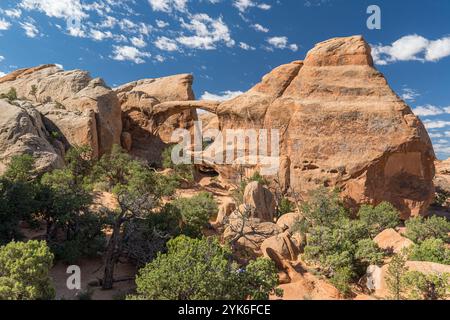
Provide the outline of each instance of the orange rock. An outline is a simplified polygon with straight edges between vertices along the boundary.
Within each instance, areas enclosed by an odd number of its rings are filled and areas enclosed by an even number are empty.
[[[374,239],[374,241],[381,249],[388,250],[394,253],[400,253],[403,249],[408,248],[414,245],[412,241],[402,236],[393,229],[387,229],[378,234]]]

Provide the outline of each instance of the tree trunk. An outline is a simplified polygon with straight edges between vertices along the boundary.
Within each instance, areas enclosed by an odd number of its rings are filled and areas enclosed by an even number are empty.
[[[105,255],[105,266],[102,287],[103,290],[109,290],[113,288],[114,278],[114,271],[115,265],[117,261],[117,249],[120,241],[121,223],[122,225],[121,218],[118,218],[115,223],[111,237],[109,241]]]

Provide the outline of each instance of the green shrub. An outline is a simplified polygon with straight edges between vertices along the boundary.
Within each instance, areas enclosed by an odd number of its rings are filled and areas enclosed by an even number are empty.
[[[447,300],[450,296],[450,273],[438,274],[426,274],[419,272],[415,271],[411,271],[406,273],[403,277],[402,281],[403,281],[407,294],[407,298],[413,300]]]
[[[280,217],[285,214],[294,212],[296,210],[295,206],[296,205],[287,198],[283,197],[280,202],[280,203],[278,207],[278,217]]]
[[[425,240],[421,243],[413,247],[410,256],[410,260],[415,261],[426,261],[444,264],[450,265],[450,250],[442,240],[438,239],[432,238]]]
[[[443,240],[445,243],[449,243],[450,222],[444,217],[440,217],[434,216],[429,218],[419,217],[421,216],[412,218],[405,223],[406,227],[406,236],[414,242],[419,243],[431,238]]]
[[[195,169],[194,165],[190,164],[174,164],[172,160],[172,153],[174,146],[174,145],[168,147],[163,151],[162,156],[162,162],[163,168],[168,169],[173,169],[175,173],[175,177],[179,180],[181,179],[185,180],[189,182],[193,182],[194,180],[194,173]]]
[[[195,237],[202,237],[202,231],[209,223],[209,219],[218,212],[218,206],[211,193],[203,192],[191,198],[180,198],[175,200],[172,204],[180,211],[182,219],[182,233],[188,236]]]
[[[348,267],[343,267],[338,269],[337,269],[335,273],[333,275],[330,280],[333,285],[335,286],[344,297],[348,297],[351,295],[352,291],[350,284],[355,276],[353,271]]]
[[[17,100],[17,92],[15,88],[10,88],[10,89],[7,94],[2,94],[1,93],[0,98],[5,99],[6,99],[10,102]]]
[[[341,203],[337,192],[330,192],[324,188],[311,192],[310,200],[302,206],[302,218],[294,225],[294,230],[306,235],[306,243],[304,257],[307,261],[314,263],[322,273],[331,278],[333,282],[344,295],[349,295],[350,283],[364,275],[368,266],[374,264],[381,264],[384,255],[382,251],[370,237],[369,229],[374,233],[386,226],[390,226],[394,219],[385,219],[386,216],[391,217],[390,213],[386,215],[383,206],[376,208],[363,207],[362,214],[363,219],[351,219]],[[375,209],[377,217],[371,218],[366,216]]]
[[[221,246],[217,240],[209,239],[191,239],[185,236],[181,236],[168,242],[168,252],[164,254],[159,254],[157,258],[140,270],[136,279],[137,289],[137,295],[128,297],[128,299],[161,300],[232,300],[259,299],[267,299],[269,295],[274,293],[281,294],[275,288],[278,283],[278,276],[273,261],[260,259],[251,263],[245,268],[239,268],[237,264],[233,262],[230,250]]]
[[[376,237],[379,233],[386,229],[390,228],[394,228],[399,225],[400,221],[400,214],[390,203],[384,202],[375,207],[368,205],[363,205],[360,209],[358,213],[359,220],[363,222],[367,229],[368,235],[372,239]]]
[[[21,242],[12,242],[7,245],[0,248],[0,300],[48,300],[55,298],[55,291],[51,283],[49,272],[53,263],[53,255],[44,241],[30,241],[25,243]]]

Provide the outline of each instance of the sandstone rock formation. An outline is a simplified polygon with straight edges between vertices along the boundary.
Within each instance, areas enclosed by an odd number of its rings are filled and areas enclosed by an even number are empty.
[[[450,159],[446,159],[448,160],[440,161],[436,161],[435,163],[436,171],[436,175],[434,180],[434,184],[436,188],[436,193],[450,194]],[[446,203],[443,204],[448,206],[448,199]]]
[[[255,256],[262,255],[261,248],[262,243],[267,239],[279,234],[283,232],[276,224],[269,222],[263,222],[259,219],[253,218],[243,218],[241,214],[235,212],[230,216],[223,235],[224,239],[231,242],[236,249],[242,249],[237,252],[246,252]]]
[[[37,170],[42,171],[58,168],[63,165],[63,155],[64,151],[62,145],[55,141],[51,145],[51,138],[43,123],[40,113],[28,103],[23,103],[16,102],[17,106],[0,99],[0,108],[1,112],[0,121],[0,174],[4,172],[8,164],[12,157],[25,154],[32,155],[36,161],[35,165]]]
[[[223,226],[227,218],[237,209],[235,201],[231,198],[226,198],[223,202],[219,208],[219,210],[217,218],[215,222],[216,226]]]
[[[147,79],[125,84],[115,89],[119,99],[122,111],[122,117],[124,126],[123,130],[127,133],[127,147],[130,147],[130,153],[151,163],[158,164],[160,160],[161,151],[165,148],[166,144],[171,143],[172,134],[177,128],[190,129],[193,127],[193,121],[197,120],[197,114],[195,109],[191,108],[179,108],[172,114],[165,114],[161,117],[159,114],[164,112],[164,107],[160,107],[162,103],[169,103],[172,101],[177,101],[181,102],[195,99],[192,89],[193,76],[186,74],[156,79]]]
[[[284,230],[292,231],[292,229],[297,221],[301,218],[301,215],[299,213],[293,212],[295,213],[288,213],[281,216],[276,222],[278,226]]]
[[[49,120],[61,125],[60,130],[68,133],[67,140],[75,144],[83,144],[89,141],[95,155],[100,155],[110,150],[113,144],[119,144],[122,130],[121,113],[117,96],[100,78],[92,79],[88,72],[79,70],[64,71],[53,65],[44,65],[38,67],[18,70],[0,79],[0,93],[7,93],[11,88],[15,88],[20,100],[26,99],[31,101],[35,104],[45,104],[53,102],[60,112],[50,112]],[[86,119],[81,121],[75,120],[73,127],[68,119],[75,113],[82,113]],[[63,112],[60,110],[66,110],[68,117],[64,119]],[[95,124],[93,119],[91,112],[95,114]],[[81,129],[87,131],[81,132],[76,132]]]
[[[433,181],[435,156],[431,142],[424,126],[411,110],[391,89],[382,74],[374,68],[370,47],[360,35],[346,38],[336,38],[320,43],[310,51],[304,61],[297,61],[278,67],[264,77],[261,82],[247,92],[231,100],[223,102],[214,110],[207,110],[218,115],[220,129],[278,129],[280,133],[280,151],[283,161],[277,176],[279,180],[304,196],[310,190],[320,186],[339,187],[348,206],[353,208],[362,203],[377,204],[383,201],[389,201],[401,211],[403,219],[425,213],[433,198],[434,192]],[[240,177],[235,170],[221,170],[224,166],[216,166],[223,178],[235,179]]]
[[[275,217],[276,205],[274,197],[272,193],[260,183],[255,181],[248,184],[245,189],[243,198],[244,204],[249,206],[253,208],[253,217],[261,220],[267,222],[273,222]]]
[[[42,104],[35,107],[42,114],[45,127],[52,133],[56,133],[60,139],[62,139],[65,145],[65,149],[67,149],[71,146],[89,146],[92,148],[94,157],[98,157],[99,144],[97,130],[97,122],[95,112],[89,109],[82,112],[63,109],[57,104],[53,103]]]
[[[261,250],[264,256],[268,258],[275,259],[271,252],[275,251],[277,253],[276,257],[280,256],[282,258],[288,260],[293,261],[297,259],[299,253],[298,249],[291,239],[291,236],[289,232],[285,232],[280,234],[279,234],[267,239],[263,242],[261,246]]]
[[[387,229],[378,234],[374,239],[374,241],[381,249],[389,251],[393,253],[400,253],[404,249],[408,248],[414,245],[412,241],[402,236],[393,229]]]

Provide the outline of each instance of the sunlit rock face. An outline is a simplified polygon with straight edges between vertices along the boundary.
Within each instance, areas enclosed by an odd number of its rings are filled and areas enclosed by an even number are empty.
[[[337,38],[317,44],[308,54],[304,61],[297,61],[278,67],[264,77],[262,81],[243,95],[219,105],[216,112],[222,130],[229,128],[263,128],[280,130],[281,157],[282,163],[277,177],[294,190],[303,194],[320,186],[339,187],[348,206],[354,208],[363,203],[376,204],[383,201],[391,201],[402,213],[402,218],[424,214],[434,195],[433,181],[435,156],[430,139],[422,123],[405,103],[393,91],[382,74],[374,68],[370,47],[361,36]],[[224,169],[224,174],[232,177],[234,173]]]

